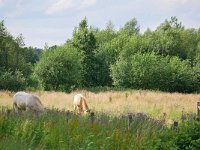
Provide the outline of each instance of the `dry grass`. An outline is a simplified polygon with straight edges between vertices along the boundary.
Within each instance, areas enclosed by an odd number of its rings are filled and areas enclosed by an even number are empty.
[[[118,115],[122,113],[133,112],[143,112],[156,117],[162,116],[164,112],[167,114],[167,118],[177,118],[181,116],[181,111],[188,112],[196,112],[196,105],[199,100],[200,102],[200,94],[191,94],[169,93],[158,92],[146,91],[137,91],[131,90],[133,91],[128,91],[118,92],[114,91],[95,93],[90,92],[86,91],[80,91],[86,97],[89,107],[93,110],[112,114],[113,115]],[[62,109],[73,110],[73,95],[77,94],[74,92],[68,94],[60,92],[48,92],[40,91],[32,93],[38,95],[41,99],[42,103],[47,107],[52,108],[52,107]],[[0,91],[0,105],[5,106],[12,107],[12,96],[15,94],[7,91]]]

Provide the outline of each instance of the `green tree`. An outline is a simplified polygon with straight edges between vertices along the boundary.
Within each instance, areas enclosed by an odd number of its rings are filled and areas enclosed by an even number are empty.
[[[44,53],[39,62],[38,62],[34,71],[35,76],[37,77],[44,88],[46,90],[54,90],[69,91],[76,87],[80,87],[82,82],[83,76],[83,60],[84,58],[83,53],[79,52],[80,51],[75,48],[70,46],[61,46],[57,47],[53,50],[48,50]]]
[[[23,35],[21,34],[15,38],[8,32],[6,27],[5,26],[3,21],[1,21],[0,24],[0,72],[1,84],[0,89],[2,89],[17,90],[17,88],[19,88],[18,90],[22,89],[23,89],[27,86],[27,82],[29,79],[32,73],[33,65],[37,61],[38,61],[41,54],[41,50],[36,49],[29,47],[30,48],[25,47]]]
[[[22,35],[20,35],[15,39],[7,30],[5,26],[3,21],[1,21],[0,24],[0,79],[1,81],[0,86],[1,84],[0,89],[9,90],[20,90],[25,89],[26,85],[27,85],[26,78],[27,76],[31,74],[31,66],[24,61],[24,57],[22,57],[22,53],[21,52],[23,44],[23,40]]]
[[[23,74],[19,71],[18,70],[14,72],[12,71],[8,71],[10,70],[4,72],[0,72],[0,89],[9,90],[13,91],[24,90],[26,88],[27,84],[26,79]]]
[[[10,49],[12,42],[13,44],[13,39],[12,37],[7,31],[6,27],[4,25],[4,21],[1,21],[0,24],[0,63],[1,71],[4,71],[9,69],[9,56],[11,49]]]
[[[94,34],[96,39],[96,43],[97,47],[94,52],[94,58],[95,62],[94,66],[95,82],[96,83],[95,86],[110,86],[112,85],[112,81],[110,75],[110,65],[114,60],[115,62],[115,50],[111,48],[112,43],[111,41],[118,36],[111,21],[110,20],[107,24],[106,28],[101,30],[99,29],[98,28]]]
[[[16,71],[16,70],[20,71],[26,76],[30,75],[32,66],[29,64],[29,60],[26,59],[28,59],[26,53],[28,51],[25,47],[24,49],[24,43],[22,34],[15,38],[11,35],[8,32],[3,22],[1,22],[0,27],[1,32],[0,43],[0,67],[2,71],[8,71],[8,70],[12,71]],[[34,53],[30,54],[31,55]]]
[[[96,68],[95,75],[97,83],[99,83],[98,86],[112,86],[112,79],[110,75],[111,74],[110,67],[111,65],[115,63],[118,58],[120,53],[125,49],[132,51],[132,48],[135,43],[134,42],[132,43],[134,37],[140,36],[139,35],[139,27],[135,18],[126,23],[118,32],[114,30],[114,25],[110,22],[109,22],[104,30],[100,30],[94,35],[97,39],[97,48],[95,51]],[[128,52],[127,55],[129,55]]]
[[[94,57],[94,50],[96,47],[96,40],[94,35],[92,31],[88,27],[87,23],[87,19],[85,17],[79,24],[78,28],[75,28],[72,39],[70,42],[78,51],[83,53],[85,57],[84,58],[84,62],[83,60],[85,73],[84,78],[84,85],[86,86],[90,86],[95,85],[94,74],[94,66],[95,62]]]
[[[186,45],[182,44],[184,43],[183,33],[184,31],[184,27],[183,27],[181,22],[178,22],[178,19],[175,17],[171,17],[171,19],[170,21],[166,20],[165,21],[164,23],[161,23],[161,25],[157,27],[156,31],[152,32],[148,31],[149,32],[145,32],[144,36],[146,45],[145,51],[153,51],[160,54],[164,56],[170,55],[171,56],[177,56],[183,59],[186,59],[187,57],[187,50]]]
[[[140,28],[137,22],[136,18],[131,19],[130,21],[126,22],[124,26],[121,28],[120,27],[119,33],[121,34],[130,35],[128,36],[138,35],[140,31]]]
[[[112,22],[110,21],[109,21],[106,26],[106,28],[101,30],[102,29],[96,29],[95,33],[94,33],[95,35],[97,47],[103,45],[108,42],[110,41],[117,36],[117,34],[114,28],[114,26]]]
[[[111,67],[112,72],[111,73],[113,81],[115,86],[119,86],[131,88],[142,89],[150,89],[166,91],[173,92],[193,92],[198,90],[199,86],[198,80],[198,76],[196,75],[194,70],[191,66],[189,61],[182,61],[177,57],[166,57],[152,53],[136,53],[128,57],[124,57],[121,55],[119,60]]]
[[[182,43],[179,43],[182,45],[182,49],[184,49],[186,57],[186,59],[188,59],[192,62],[190,63],[194,63],[196,54],[196,52],[198,49],[198,43],[200,40],[198,37],[198,31],[195,29],[185,29],[181,34]]]

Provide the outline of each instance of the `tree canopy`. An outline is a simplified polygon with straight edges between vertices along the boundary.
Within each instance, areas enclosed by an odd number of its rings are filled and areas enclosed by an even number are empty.
[[[140,32],[140,26],[135,18],[130,19],[123,26],[116,30],[112,22],[108,22],[105,28],[102,29],[88,25],[87,18],[83,18],[73,32],[72,37],[66,41],[63,45],[56,45],[51,47],[45,46],[43,51],[40,49],[25,46],[22,34],[14,38],[7,30],[2,20],[0,23],[0,74],[1,84],[0,89],[18,90],[28,88],[36,88],[41,87],[46,90],[54,90],[69,91],[75,88],[112,87],[119,87],[137,89],[149,89],[173,92],[200,92],[200,28],[185,28],[182,23],[175,16],[162,22],[154,31],[148,29],[143,33]]]

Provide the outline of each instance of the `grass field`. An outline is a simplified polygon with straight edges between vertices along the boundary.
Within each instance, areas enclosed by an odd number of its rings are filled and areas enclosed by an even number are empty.
[[[79,91],[86,97],[89,107],[95,112],[102,112],[117,116],[123,113],[134,112],[143,112],[154,117],[158,118],[164,114],[162,113],[166,113],[168,119],[175,119],[180,118],[182,112],[187,113],[196,113],[196,106],[198,101],[200,101],[200,94],[188,94],[172,93],[168,93],[148,91],[139,91],[132,90],[128,91],[116,91],[102,92],[94,93],[87,91]],[[50,108],[55,108],[69,110],[73,110],[73,96],[77,93],[73,92],[72,93],[54,92],[48,92],[41,91],[32,93],[40,96],[41,100],[45,107]],[[5,106],[12,107],[12,99],[13,93],[6,91],[0,91],[0,106]]]
[[[200,121],[195,119],[196,105],[197,101],[200,99],[200,95],[196,94],[189,94],[167,93],[147,91],[115,91],[94,93],[86,91],[80,91],[86,98],[89,106],[92,108],[96,115],[96,119],[92,122],[88,115],[81,116],[73,113],[66,115],[66,110],[73,110],[73,96],[75,92],[70,94],[58,92],[34,92],[34,94],[38,95],[46,108],[46,113],[41,115],[40,117],[30,112],[15,113],[11,110],[10,114],[7,109],[12,107],[12,96],[15,94],[7,91],[0,91],[0,149],[5,149],[9,150],[18,149],[22,150],[43,149],[63,149],[78,150],[76,149],[87,150],[109,150],[113,149],[118,150],[167,150],[172,149],[176,150],[183,149],[193,149],[195,150],[200,148]],[[128,112],[144,112],[149,116],[135,116],[129,130],[128,127],[128,122],[126,116]],[[169,120],[178,119],[179,123],[178,128],[171,128]],[[186,120],[179,120],[182,113],[183,110],[186,113],[193,113]],[[167,123],[163,119],[163,113],[167,114]],[[125,114],[125,118],[122,114]]]

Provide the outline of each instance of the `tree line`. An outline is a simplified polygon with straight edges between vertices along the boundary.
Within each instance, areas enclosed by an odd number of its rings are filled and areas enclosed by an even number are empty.
[[[45,46],[43,50],[30,47],[25,47],[23,41],[23,35],[14,38],[7,30],[2,20],[0,27],[0,89],[14,90],[31,89],[36,89],[66,91],[70,91],[77,88],[112,87],[121,88],[158,90],[170,92],[184,92],[188,93],[200,91],[200,29],[189,28],[185,28],[179,20],[175,17],[171,17],[163,22],[153,31],[148,29],[143,33],[140,32],[140,27],[136,19],[134,18],[125,23],[119,30],[115,29],[111,21],[107,23],[106,27],[102,29],[87,25],[89,24],[85,17],[74,29],[72,38],[67,40],[63,45],[56,45],[51,47]]]

